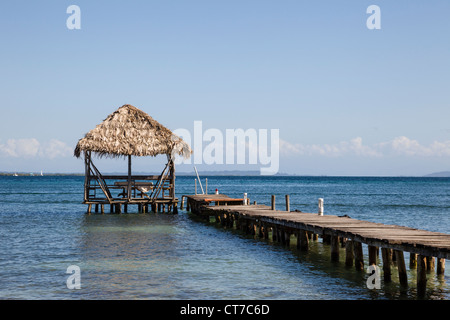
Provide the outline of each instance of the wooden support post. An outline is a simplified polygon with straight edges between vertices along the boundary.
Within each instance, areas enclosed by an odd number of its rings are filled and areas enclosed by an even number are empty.
[[[176,204],[174,204],[173,207],[173,212],[174,214],[178,214],[178,208]]]
[[[190,212],[188,211],[192,210],[190,209],[191,205],[190,203],[190,200],[188,197],[186,205],[186,211]]]
[[[286,246],[290,246],[290,238],[291,234],[287,231],[284,232],[285,240],[285,244]]]
[[[346,253],[345,265],[350,267],[353,266],[354,255],[353,246],[353,241],[351,240],[347,240],[346,243],[345,247]]]
[[[415,253],[410,253],[410,261],[409,265],[410,269],[416,269],[417,267],[417,254]]]
[[[391,282],[391,262],[392,264],[390,250],[386,248],[381,248],[382,253],[383,267],[383,271],[384,281],[387,282]]]
[[[265,240],[269,240],[269,227],[265,224],[263,224],[264,234],[264,238]]]
[[[272,195],[271,198],[271,209],[274,210],[275,210],[275,195]]]
[[[426,265],[427,267],[426,257],[422,255],[418,255],[417,266],[417,288],[418,296],[422,296],[424,295],[426,291],[427,276]]]
[[[427,272],[430,272],[434,270],[435,268],[435,258],[431,256],[427,256]]]
[[[406,286],[407,286],[407,276],[405,264],[403,251],[399,250],[395,250],[395,254],[396,258],[398,271],[400,284]]]
[[[337,236],[332,236],[331,239],[331,261],[339,261],[339,237]]]
[[[110,213],[114,213],[114,205],[112,204],[110,204]]]
[[[91,214],[91,212],[92,204],[88,204],[87,214]]]
[[[101,204],[101,213],[104,214],[104,204]]]
[[[308,233],[304,230],[300,230],[298,233],[297,238],[297,248],[301,251],[308,251],[309,244],[309,240],[307,234]]]
[[[364,269],[364,263],[363,254],[362,245],[360,242],[354,241],[353,245],[354,249],[355,263],[355,269],[359,271],[365,270]]]
[[[127,183],[128,181],[127,190],[127,198],[129,202],[131,198],[132,185],[131,178],[131,155],[128,155],[128,174]]]
[[[99,204],[95,204],[95,213],[98,213],[99,209]]]
[[[186,196],[182,196],[181,200],[180,209],[183,210],[184,203],[185,197]]]
[[[445,271],[445,259],[443,258],[438,258],[437,261],[437,266],[436,273],[439,275],[444,275]]]
[[[290,212],[290,201],[289,197],[290,197],[289,195],[285,195],[286,209],[287,212]]]
[[[373,246],[370,246],[369,244],[368,248],[369,260],[369,265],[377,265],[377,252],[378,248]]]
[[[126,204],[124,204],[124,213],[128,213],[128,205]]]

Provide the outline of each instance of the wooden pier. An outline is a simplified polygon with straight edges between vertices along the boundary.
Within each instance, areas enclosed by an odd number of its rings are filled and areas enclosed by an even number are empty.
[[[353,219],[347,216],[322,215],[295,211],[289,211],[289,196],[286,196],[286,211],[275,210],[274,196],[272,196],[272,206],[244,204],[243,199],[236,199],[223,195],[186,195],[182,197],[181,206],[186,198],[187,202],[187,210],[208,220],[210,216],[214,216],[221,225],[238,229],[261,238],[268,239],[271,233],[272,240],[283,244],[290,245],[291,234],[296,237],[298,250],[308,251],[309,242],[317,240],[320,235],[325,243],[331,246],[331,261],[339,261],[340,247],[345,245],[345,266],[354,266],[356,270],[364,271],[363,244],[368,246],[369,265],[377,266],[377,257],[381,248],[383,278],[385,282],[391,282],[391,269],[392,261],[396,261],[400,284],[407,287],[407,275],[404,256],[404,252],[410,252],[409,269],[417,269],[417,292],[419,296],[424,296],[427,279],[427,274],[431,269],[436,268],[436,274],[445,274],[445,259],[450,259],[450,235],[394,225],[389,225]]]

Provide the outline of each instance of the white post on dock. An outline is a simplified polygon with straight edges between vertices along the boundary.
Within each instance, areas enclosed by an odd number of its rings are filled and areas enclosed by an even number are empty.
[[[324,208],[324,204],[323,206],[324,201],[323,198],[319,198],[318,201],[318,214],[321,216],[323,216]]]
[[[197,195],[197,179],[195,179],[195,195]]]
[[[247,193],[244,193],[243,201],[243,205],[247,205]]]

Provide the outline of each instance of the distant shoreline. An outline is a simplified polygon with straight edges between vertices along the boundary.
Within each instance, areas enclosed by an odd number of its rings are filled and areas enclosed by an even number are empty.
[[[315,175],[297,174],[279,173],[270,177],[377,177],[384,178],[388,177],[405,178],[411,177],[412,178],[450,178],[450,171],[442,171],[420,176],[380,176],[362,175],[356,176],[328,175]],[[258,176],[263,176],[257,171],[204,171],[200,173],[200,177],[215,176],[249,176],[253,177]],[[41,176],[41,172],[31,172],[27,173],[23,172],[0,172],[0,176]],[[46,173],[42,176],[84,176],[84,173]],[[190,176],[194,177],[196,176],[195,172],[178,172],[176,176]],[[128,173],[122,172],[105,172],[104,175],[125,175]],[[145,175],[154,175],[159,173],[135,172],[132,174]]]

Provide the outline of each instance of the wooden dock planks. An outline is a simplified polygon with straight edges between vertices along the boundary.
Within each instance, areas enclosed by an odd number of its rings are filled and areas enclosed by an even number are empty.
[[[446,234],[417,229],[401,226],[384,224],[331,215],[318,216],[318,214],[298,212],[291,212],[276,210],[264,205],[219,205],[217,206],[201,206],[202,214],[208,214],[213,215],[218,212],[225,212],[239,216],[242,219],[247,219],[289,228],[304,230],[318,234],[342,237],[364,243],[368,245],[405,251],[426,256],[433,256],[439,258],[450,259],[450,235]],[[203,199],[218,196],[223,202],[230,198],[225,195],[196,195],[194,196],[184,196],[196,202],[202,202]]]

